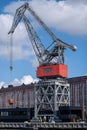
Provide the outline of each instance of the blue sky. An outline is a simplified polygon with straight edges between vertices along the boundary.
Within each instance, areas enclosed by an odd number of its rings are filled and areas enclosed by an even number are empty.
[[[87,75],[87,59],[86,61],[87,53],[87,1],[85,0],[66,0],[62,1],[50,0],[49,1],[45,0],[30,0],[30,4],[35,11],[43,20],[56,35],[57,36],[66,43],[76,45],[78,49],[77,50],[76,52],[71,51],[73,50],[67,49],[65,51],[65,62],[68,66],[68,77],[75,77],[80,76]],[[23,83],[23,82],[27,84],[28,83],[33,82],[36,78],[36,69],[38,65],[37,60],[33,51],[32,47],[28,38],[26,30],[24,26],[23,22],[20,22],[13,36],[13,61],[12,59],[13,70],[11,73],[9,69],[10,63],[10,35],[9,37],[7,33],[8,33],[11,27],[16,9],[24,3],[24,1],[20,0],[0,0],[0,47],[0,86],[1,86],[5,84],[14,84],[14,85]],[[47,47],[50,45],[51,41],[49,40],[47,35],[37,23],[33,18],[32,23],[37,31],[45,47]]]

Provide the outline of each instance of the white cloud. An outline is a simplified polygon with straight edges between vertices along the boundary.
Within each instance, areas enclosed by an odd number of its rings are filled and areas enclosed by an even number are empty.
[[[4,87],[5,88],[9,86],[7,85],[19,86],[23,84],[27,85],[28,84],[34,83],[38,81],[38,79],[34,79],[31,75],[25,75],[20,79],[16,78],[8,84],[6,84],[6,83],[2,81],[1,83],[0,81],[0,88]]]
[[[75,4],[73,5],[80,4],[87,4],[87,0],[64,0],[69,4]]]
[[[25,27],[23,23],[20,23],[16,29],[13,36],[12,44],[13,56],[13,60],[21,59],[25,59],[31,57],[31,56],[35,57],[30,41],[29,41],[27,33]],[[12,36],[8,35],[8,33],[11,27],[13,19],[13,18],[14,17],[9,14],[1,14],[0,17],[0,31],[1,29],[0,34],[0,57],[9,58],[11,46],[10,43],[11,45],[11,37]]]
[[[27,84],[36,82],[37,80],[32,78],[32,76],[28,75],[26,76],[22,76],[24,77],[20,80],[21,82],[22,83]]]
[[[38,80],[33,78],[31,75],[25,75],[20,79],[15,78],[17,79],[13,79],[15,80],[10,83],[11,84],[15,86],[24,84],[28,84],[33,83],[38,81]]]
[[[39,65],[38,61],[36,57],[34,57],[30,59],[30,63],[31,62],[33,67],[35,68]]]
[[[1,81],[0,84],[0,88],[5,86],[6,85],[5,82]]]
[[[35,11],[45,22],[46,23],[50,26],[53,27],[59,31],[62,31],[76,35],[86,35],[87,33],[87,25],[86,27],[87,19],[87,0],[63,0],[58,2],[55,0],[34,0],[30,1],[30,4]],[[24,2],[20,1],[22,2],[18,1],[20,2],[14,2],[9,5],[6,7],[5,7],[4,11],[7,12],[11,13],[15,12],[15,11],[18,7],[24,3]]]
[[[8,5],[4,8],[4,12],[8,12],[12,14],[14,14],[17,8],[19,8],[23,3],[24,5],[24,1],[19,1],[15,2],[10,2],[12,3]]]

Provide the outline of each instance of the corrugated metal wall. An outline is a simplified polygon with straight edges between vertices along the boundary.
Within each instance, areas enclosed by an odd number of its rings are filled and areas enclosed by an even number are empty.
[[[34,107],[34,93],[33,95],[34,89],[34,85],[21,85],[23,86],[20,86],[16,87],[18,86],[14,87],[2,88],[0,90],[0,108],[13,108],[20,107],[24,108],[25,107],[30,107],[28,108]]]
[[[70,105],[73,106],[78,106],[82,107],[82,113],[83,121],[86,117],[87,119],[87,76],[83,76],[81,77],[77,77],[68,79],[68,80],[70,84]]]
[[[83,76],[81,77],[77,77],[68,79],[68,80],[70,84],[70,104],[74,106],[82,106],[83,102],[83,95],[84,97],[84,103],[86,107],[87,105],[87,76]],[[84,93],[83,91],[84,88]]]

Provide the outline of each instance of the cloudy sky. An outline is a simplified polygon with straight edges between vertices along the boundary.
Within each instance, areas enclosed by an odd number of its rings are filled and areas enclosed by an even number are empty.
[[[40,17],[49,27],[56,35],[56,36],[65,42],[69,44],[71,44],[76,45],[78,49],[77,50],[76,52],[71,51],[73,50],[67,49],[65,51],[65,62],[68,66],[68,77],[74,77],[78,76],[87,75],[87,59],[86,61],[87,53],[87,0],[27,0],[29,3],[31,7]],[[38,65],[38,63],[27,34],[23,21],[20,22],[15,31],[12,38],[12,61],[11,58],[10,52],[11,48],[11,35],[8,35],[8,33],[12,25],[12,24],[16,9],[26,2],[22,0],[0,0],[0,86],[2,86],[8,84],[12,84],[16,85],[24,83],[27,84],[36,80],[36,69]],[[48,36],[38,24],[36,20],[32,18],[28,11],[27,10],[25,14],[27,17],[31,17],[32,20],[31,20],[34,27],[38,33],[43,43],[46,48],[51,44],[51,41]],[[12,63],[13,69],[14,70],[10,71],[9,67]]]

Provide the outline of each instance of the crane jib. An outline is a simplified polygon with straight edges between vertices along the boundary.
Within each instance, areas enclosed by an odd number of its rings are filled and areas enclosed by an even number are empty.
[[[31,43],[32,45],[38,60],[40,65],[51,63],[57,64],[55,63],[61,64],[59,63],[64,63],[64,49],[67,48],[68,48],[74,51],[78,48],[77,47],[73,45],[70,45],[64,42],[55,35],[49,28],[41,19],[30,6],[28,3],[26,3],[24,4],[17,9],[15,14],[12,26],[9,32],[8,33],[8,34],[13,33],[14,33],[15,30],[22,18],[24,21],[24,22],[26,29],[28,33],[29,39],[30,37]],[[38,22],[45,30],[51,37],[54,42],[52,43],[56,42],[56,46],[55,44],[51,50],[48,50],[48,48],[46,49],[42,43],[39,37],[33,27],[29,21],[26,16],[24,16],[26,10],[28,10],[31,14]]]
[[[15,15],[17,16],[15,16],[17,20],[13,26],[15,27],[12,27],[8,34],[11,33],[13,33],[18,24],[22,18],[26,10],[28,9],[31,14],[36,18],[39,23],[40,24],[41,24],[48,33],[52,38],[52,39],[58,43],[59,44],[67,48],[69,48],[73,50],[74,52],[77,48],[78,47],[71,45],[70,45],[64,42],[57,37],[56,37],[54,33],[52,32],[51,31],[47,26],[40,18],[37,14],[36,16],[36,13],[32,10],[27,2],[25,4],[20,7],[16,10],[16,14]],[[17,19],[17,17],[18,17],[18,18]],[[16,25],[15,26],[15,24],[16,24]]]

